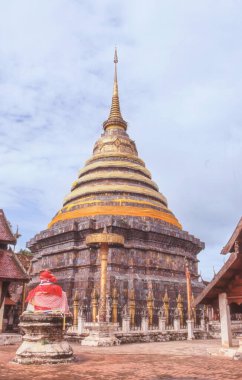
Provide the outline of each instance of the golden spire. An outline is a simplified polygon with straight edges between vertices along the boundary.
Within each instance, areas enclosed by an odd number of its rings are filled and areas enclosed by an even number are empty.
[[[127,128],[127,124],[122,117],[120,109],[119,98],[118,90],[117,69],[118,57],[117,52],[117,48],[115,48],[114,59],[115,68],[114,69],[114,83],[113,88],[112,103],[110,113],[108,118],[103,124],[104,129],[108,128],[109,127],[120,127],[126,130]]]

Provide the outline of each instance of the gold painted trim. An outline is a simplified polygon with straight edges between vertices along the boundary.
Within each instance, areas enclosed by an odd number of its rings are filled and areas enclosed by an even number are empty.
[[[124,244],[124,237],[121,235],[113,233],[95,233],[87,235],[85,243],[86,243],[86,245],[90,246],[94,244],[100,244],[105,243],[109,245],[117,244],[123,246]]]
[[[124,203],[139,204],[144,205],[148,205],[156,207],[163,208],[168,211],[171,212],[168,208],[161,203],[157,201],[153,200],[152,202],[136,200],[137,199],[125,198],[120,198],[116,199],[111,199],[108,201],[115,203],[119,203],[120,206]],[[62,209],[64,212],[69,210],[74,207],[81,205],[87,205],[99,203],[106,203],[106,201],[104,200],[94,199],[91,197],[87,197],[86,200],[79,200],[67,205]]]
[[[128,160],[130,159],[131,160],[135,161],[143,166],[145,166],[144,161],[138,157],[134,155],[126,153],[116,152],[106,152],[102,154],[94,154],[90,159],[86,161],[86,165],[88,165],[90,163],[95,162],[95,161],[103,158],[116,157],[124,158]]]
[[[102,162],[97,162],[86,166],[82,169],[79,172],[78,176],[79,178],[87,172],[97,169],[110,168],[116,167],[119,168],[131,169],[139,171],[143,173],[148,177],[151,178],[151,174],[148,169],[138,164],[132,163],[128,161],[100,161]]]
[[[118,185],[107,184],[105,185],[98,185],[84,186],[80,188],[73,190],[64,200],[64,205],[69,202],[79,197],[83,196],[87,194],[104,193],[122,193],[122,192],[142,195],[152,197],[159,200],[166,205],[167,205],[167,201],[165,197],[160,193],[154,190],[149,189],[142,187],[127,185],[118,184]]]
[[[76,181],[75,181],[73,185],[72,190],[76,188],[84,183],[97,180],[115,179],[130,180],[137,181],[141,182],[150,186],[155,190],[159,191],[158,186],[153,181],[142,175],[135,173],[126,172],[118,171],[112,170],[114,171],[107,171],[97,172],[85,175],[80,178]]]
[[[170,214],[160,211],[148,208],[143,208],[127,206],[95,206],[91,207],[82,208],[77,210],[57,214],[48,225],[48,228],[52,227],[56,222],[60,221],[78,218],[85,217],[100,215],[110,215],[131,216],[144,217],[148,217],[161,220],[182,229],[181,225],[174,215]]]

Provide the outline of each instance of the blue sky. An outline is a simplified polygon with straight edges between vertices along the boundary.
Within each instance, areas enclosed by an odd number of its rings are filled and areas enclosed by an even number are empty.
[[[241,216],[242,186],[242,126],[242,84],[241,73],[242,51],[242,2],[234,0],[195,1],[183,0],[115,1],[110,0],[94,1],[62,0],[0,0],[0,204],[14,228],[18,225],[22,236],[17,247],[24,247],[27,241],[46,226],[61,206],[64,197],[69,191],[78,171],[90,156],[94,145],[102,130],[102,123],[108,115],[112,91],[114,46],[118,45],[119,61],[118,74],[122,114],[129,124],[129,134],[136,142],[139,155],[146,163],[161,191],[167,198],[171,209],[181,222],[185,230],[198,237],[206,243],[206,250],[199,255],[201,272],[207,280],[221,267],[225,258],[218,253],[230,236]]]

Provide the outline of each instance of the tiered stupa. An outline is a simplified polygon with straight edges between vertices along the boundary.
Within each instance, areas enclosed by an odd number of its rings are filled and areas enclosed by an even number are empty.
[[[90,306],[92,291],[99,293],[100,262],[97,249],[86,247],[85,239],[88,234],[103,231],[104,227],[109,231],[124,236],[125,246],[110,248],[108,257],[107,292],[111,298],[114,288],[118,298],[119,312],[127,301],[131,289],[135,296],[136,307],[142,307],[146,302],[148,293],[152,292],[155,306],[161,306],[163,296],[166,290],[173,304],[179,292],[185,296],[186,282],[185,277],[184,260],[185,256],[190,263],[193,291],[196,296],[204,286],[198,281],[197,262],[197,255],[204,246],[202,242],[183,230],[180,223],[168,207],[167,200],[160,192],[149,171],[142,160],[138,155],[135,142],[130,139],[127,133],[127,122],[123,119],[120,109],[117,75],[117,51],[114,60],[115,65],[114,84],[111,109],[108,119],[103,123],[104,131],[94,147],[93,154],[79,174],[77,180],[73,183],[70,194],[66,196],[62,209],[54,217],[46,230],[39,233],[27,245],[35,255],[33,262],[33,283],[41,269],[50,268],[59,279],[70,299],[78,291],[81,299]]]

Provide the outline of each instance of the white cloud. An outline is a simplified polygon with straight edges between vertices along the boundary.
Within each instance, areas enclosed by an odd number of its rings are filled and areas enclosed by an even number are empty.
[[[200,255],[201,267],[204,277],[212,275],[212,264],[218,269],[224,260],[218,253],[232,232],[241,214],[239,207],[242,198],[241,171],[241,86],[240,64],[242,59],[240,10],[240,2],[216,1],[127,1],[21,0],[1,1],[0,26],[0,111],[0,182],[1,186],[0,203],[13,223],[19,224],[23,236],[20,241],[22,245],[37,232],[44,228],[59,208],[77,173],[91,153],[95,141],[101,133],[101,125],[107,116],[111,98],[113,69],[112,58],[114,45],[118,44],[120,60],[119,69],[121,106],[124,118],[129,122],[129,135],[136,140],[139,154],[146,162],[161,190],[168,199],[170,207],[178,217],[186,230],[205,241],[207,246],[206,252]]]

